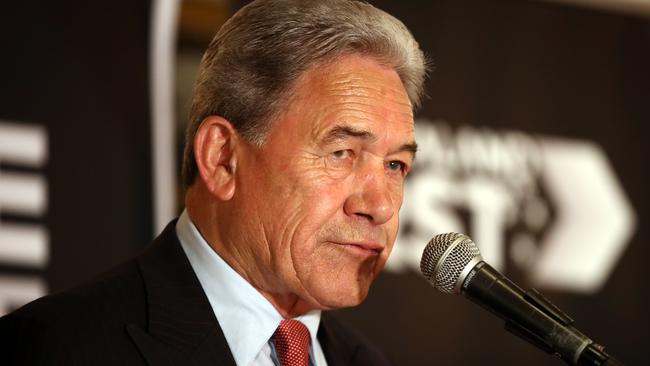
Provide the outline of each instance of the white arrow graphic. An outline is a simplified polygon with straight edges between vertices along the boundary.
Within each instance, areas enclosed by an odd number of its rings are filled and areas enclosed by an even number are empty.
[[[540,141],[543,155],[542,178],[556,208],[557,217],[544,239],[532,273],[532,280],[539,286],[582,292],[595,292],[603,285],[626,247],[635,227],[635,218],[634,213],[602,149],[596,144],[588,142],[555,138],[544,138]]]

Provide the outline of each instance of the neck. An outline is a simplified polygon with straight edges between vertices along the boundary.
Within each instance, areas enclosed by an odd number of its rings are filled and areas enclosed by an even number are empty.
[[[263,291],[256,287],[256,288],[275,308],[284,319],[293,318],[314,310],[318,310],[319,308],[303,300],[298,296],[294,294],[276,294]]]

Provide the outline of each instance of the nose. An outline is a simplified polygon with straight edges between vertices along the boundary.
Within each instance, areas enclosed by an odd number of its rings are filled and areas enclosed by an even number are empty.
[[[346,200],[344,206],[345,213],[349,216],[364,219],[375,225],[380,225],[389,221],[395,213],[394,203],[383,166],[380,168],[367,172],[358,179],[356,183],[356,187]]]

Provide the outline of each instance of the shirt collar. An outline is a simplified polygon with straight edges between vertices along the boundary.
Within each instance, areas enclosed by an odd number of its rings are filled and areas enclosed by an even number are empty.
[[[271,337],[282,319],[282,317],[268,300],[221,258],[207,243],[191,220],[185,209],[176,224],[176,232],[183,249],[207,297],[227,341],[237,365],[250,365]],[[318,309],[294,318],[303,322],[309,330],[312,345],[316,344],[316,339],[321,313]]]

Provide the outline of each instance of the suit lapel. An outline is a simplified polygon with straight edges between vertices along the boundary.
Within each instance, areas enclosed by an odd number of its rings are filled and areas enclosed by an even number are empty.
[[[155,241],[150,249],[137,259],[144,282],[147,300],[147,327],[146,331],[135,325],[127,325],[127,331],[149,364],[186,365],[190,364],[203,365],[236,365],[228,346],[226,340],[205,294],[177,238],[175,231],[176,221],[172,221]]]
[[[359,343],[355,342],[355,338],[349,337],[342,339],[336,335],[347,334],[340,331],[341,326],[335,319],[325,312],[322,312],[321,321],[317,336],[323,350],[328,365],[333,366],[340,366],[351,365],[359,347]]]

